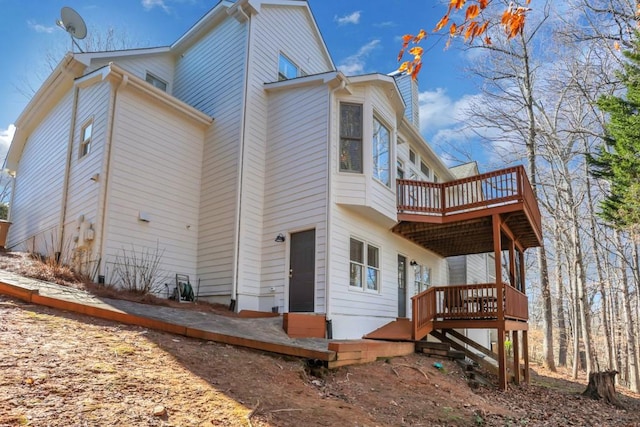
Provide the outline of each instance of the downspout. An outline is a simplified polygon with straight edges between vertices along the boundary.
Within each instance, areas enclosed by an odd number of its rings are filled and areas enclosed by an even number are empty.
[[[234,255],[234,270],[232,284],[231,303],[231,307],[236,311],[238,296],[238,287],[240,260],[240,235],[242,207],[243,180],[244,164],[246,119],[247,109],[249,75],[249,62],[251,39],[251,22],[250,18],[244,11],[241,5],[238,5],[236,11],[246,19],[247,25],[247,35],[245,65],[245,71],[244,92],[242,102],[242,114],[240,126],[240,148],[238,174],[237,220],[235,233],[236,249]]]
[[[109,125],[105,148],[106,152],[104,155],[106,160],[104,172],[105,176],[104,181],[102,207],[102,215],[100,227],[100,246],[99,257],[98,259],[102,261],[106,248],[106,242],[105,235],[108,200],[108,192],[110,173],[110,167],[112,156],[113,137],[115,125],[115,116],[117,101],[117,95],[123,88],[127,86],[129,78],[126,74],[121,76],[122,79],[118,86],[112,89],[113,96],[109,114]],[[105,263],[101,262],[102,266],[101,269],[104,269]]]
[[[325,313],[327,324],[327,338],[332,339],[333,332],[330,305],[331,307],[331,294],[330,290],[331,286],[331,248],[332,239],[331,236],[333,207],[332,188],[332,181],[333,165],[331,153],[333,122],[333,112],[334,96],[337,91],[346,88],[346,80],[339,73],[337,77],[341,80],[339,85],[330,91],[329,95],[327,125],[327,182],[326,186],[327,190],[326,219],[326,231],[327,239],[325,253]]]
[[[7,221],[11,223],[12,217],[13,205],[15,190],[16,177],[16,173],[15,171],[11,171],[10,170],[9,175],[11,178],[11,192],[9,206],[7,214]]]
[[[63,183],[63,191],[61,205],[59,227],[59,232],[57,250],[54,248],[54,255],[58,261],[63,247],[64,231],[64,226],[66,217],[68,196],[69,190],[70,172],[76,124],[79,93],[79,88],[74,86],[73,104],[69,136],[68,140],[66,160]]]

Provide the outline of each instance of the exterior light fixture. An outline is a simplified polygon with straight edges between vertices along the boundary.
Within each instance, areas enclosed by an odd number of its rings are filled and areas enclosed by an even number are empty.
[[[285,242],[286,238],[285,237],[282,233],[280,233],[276,236],[275,241],[276,242],[280,242],[278,243]]]
[[[417,261],[413,260],[411,260],[410,263],[411,266],[416,266],[418,265]]]

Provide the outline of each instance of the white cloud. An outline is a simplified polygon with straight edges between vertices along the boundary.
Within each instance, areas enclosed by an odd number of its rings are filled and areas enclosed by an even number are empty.
[[[447,94],[446,89],[438,88],[434,91],[424,91],[419,94],[420,116],[420,128],[423,133],[430,133],[445,128],[462,124],[469,113],[470,108],[473,104],[478,102],[480,95],[464,95],[460,99],[454,100]]]
[[[356,11],[352,13],[351,14],[340,17],[336,16],[334,16],[334,21],[338,23],[338,25],[357,24],[358,24],[360,19],[361,13],[361,11]]]
[[[7,129],[0,129],[0,160],[4,160],[8,151],[9,146],[13,138],[16,129],[14,125],[10,124]]]
[[[149,11],[150,10],[156,7],[158,7],[162,9],[167,13],[171,12],[170,11],[169,7],[166,5],[164,0],[141,0],[141,3],[145,10]]]
[[[41,24],[39,24],[32,20],[28,20],[27,23],[29,28],[39,33],[45,33],[49,34],[53,32],[54,31],[56,27],[54,26],[45,26]]]
[[[357,53],[346,58],[338,65],[338,69],[346,75],[352,75],[363,74],[365,67],[365,62],[370,53],[379,46],[381,40],[375,39],[360,48]]]

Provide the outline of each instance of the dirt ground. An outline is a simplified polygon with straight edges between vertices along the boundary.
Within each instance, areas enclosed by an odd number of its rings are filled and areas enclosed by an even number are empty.
[[[0,426],[278,426],[289,427],[348,426],[640,426],[640,395],[619,394],[627,409],[621,410],[579,396],[586,386],[585,377],[572,382],[566,373],[551,374],[534,365],[532,371],[532,383],[501,392],[492,387],[469,388],[460,369],[455,363],[417,354],[329,371],[321,369],[311,371],[305,361],[140,328],[25,303],[0,295]],[[34,277],[117,296],[114,291],[80,283],[68,272],[43,267],[22,254],[0,253],[0,267]],[[174,303],[176,306],[231,315],[225,307]],[[172,304],[168,301],[128,295],[127,299],[151,303]],[[435,362],[443,362],[442,370],[433,366]]]
[[[551,376],[534,367],[531,386],[512,387],[506,394],[490,388],[470,389],[456,364],[444,360],[442,371],[432,365],[439,360],[418,354],[325,372],[319,377],[309,374],[304,361],[119,324],[29,304],[6,297],[0,297],[0,426],[310,426],[592,426],[640,426],[640,395],[621,395],[628,410],[620,410],[579,396],[585,383],[574,383],[559,375]]]

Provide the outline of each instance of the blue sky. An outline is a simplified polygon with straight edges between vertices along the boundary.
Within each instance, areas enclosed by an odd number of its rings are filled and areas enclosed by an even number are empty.
[[[103,34],[110,26],[140,47],[164,46],[173,43],[202,16],[216,4],[216,0],[66,0],[60,2],[52,0],[0,0],[0,10],[4,18],[0,33],[0,154],[3,159],[10,140],[13,124],[28,101],[27,94],[38,88],[50,69],[44,57],[49,53],[59,57],[71,47],[68,35],[54,24],[63,6],[70,6],[82,15],[90,32]],[[446,10],[441,1],[381,0],[309,0],[310,5],[335,64],[347,74],[377,72],[389,73],[397,67],[396,57],[401,45],[400,37],[407,33],[415,33],[420,29],[431,30]],[[420,78],[422,131],[428,140],[437,140],[454,128],[463,108],[474,93],[474,86],[462,73],[466,56],[454,47],[444,51],[444,41],[441,36],[433,36],[421,45],[427,50]]]

